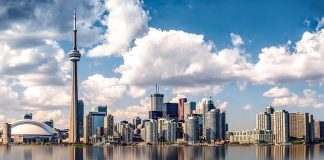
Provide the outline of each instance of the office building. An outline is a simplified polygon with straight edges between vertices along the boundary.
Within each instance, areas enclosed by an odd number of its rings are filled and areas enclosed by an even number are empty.
[[[278,144],[284,144],[289,142],[290,141],[289,138],[290,135],[289,130],[289,113],[286,111],[284,110],[274,111],[274,128],[273,132],[275,136],[275,143]]]
[[[174,121],[175,120],[162,118],[158,120],[158,142],[169,142],[173,143],[176,142],[176,133],[177,123]]]
[[[230,134],[230,143],[248,144],[254,144],[269,143],[273,143],[274,139],[275,136],[271,130],[246,130],[244,131],[236,131]]]
[[[139,117],[134,117],[132,120],[132,124],[134,127],[134,128],[138,127],[136,126],[142,123],[141,121],[141,118]]]
[[[178,103],[174,103],[166,102],[168,103],[163,103],[163,117],[165,118],[172,119],[176,121],[178,121]]]
[[[213,142],[223,140],[225,140],[226,128],[226,121],[225,112],[223,112],[218,109],[213,109],[206,113],[205,120],[205,122],[204,127],[205,125],[204,131],[205,129],[205,137],[208,143],[209,142]]]
[[[77,122],[78,132],[80,133],[78,133],[80,137],[83,137],[83,130],[85,129],[83,129],[84,109],[84,104],[82,100],[78,100],[77,107]]]
[[[156,85],[156,93],[150,96],[151,102],[151,111],[162,111],[163,103],[164,95],[159,93],[159,86]]]
[[[204,115],[212,109],[215,109],[215,106],[211,98],[211,97],[209,98],[203,98],[199,103],[197,108],[195,112],[197,114],[202,114]]]
[[[7,123],[5,123],[3,124],[2,135],[2,143],[5,144],[9,144],[11,141],[11,124]]]
[[[89,143],[89,137],[90,137],[96,134],[96,129],[99,127],[103,127],[104,129],[104,118],[106,115],[106,113],[104,112],[90,112],[85,116],[84,123],[84,141],[85,143]]]
[[[189,114],[190,116],[192,114],[195,109],[196,111],[196,102],[187,102],[185,103],[184,104],[184,120],[187,120]]]
[[[317,140],[324,140],[324,121],[315,121],[314,124],[314,138]]]
[[[27,113],[24,115],[24,119],[28,119],[32,120],[32,113]]]
[[[178,108],[178,116],[179,114],[178,120],[180,121],[184,121],[185,120],[184,117],[184,103],[188,102],[187,101],[187,98],[181,98],[179,99]]]
[[[289,113],[289,128],[290,138],[291,140],[295,140],[299,139],[300,140],[304,140],[305,142],[309,142],[310,140],[310,129],[311,125],[309,121],[309,113],[303,113],[297,112],[295,113]]]
[[[95,107],[93,111],[96,112],[101,112],[105,113],[105,116],[107,116],[107,106],[98,106],[96,107]]]
[[[133,137],[134,133],[133,135],[133,129],[131,125],[132,124],[127,124],[123,123],[121,124],[122,128],[121,137],[122,135],[121,139],[122,143],[127,143],[132,142]]]
[[[78,49],[77,48],[77,37],[76,18],[76,14],[74,10],[74,20],[73,39],[73,49],[69,54],[69,59],[72,63],[72,93],[71,98],[70,117],[69,137],[69,142],[72,143],[79,143],[80,141],[80,139],[77,121],[77,112],[78,94],[78,90],[77,71],[77,62],[80,60],[81,54],[80,54]]]
[[[263,112],[256,114],[256,129],[259,130],[271,130],[271,114],[270,114],[266,112]]]
[[[185,126],[184,137],[185,141],[187,141],[191,143],[195,143],[198,142],[199,138],[199,120],[197,116],[190,116],[186,119]]]
[[[114,121],[114,117],[110,114],[108,114],[108,115],[104,117],[104,130],[106,138],[114,136],[113,135]]]
[[[151,119],[151,120],[146,122],[145,125],[145,142],[153,144],[157,144],[158,142],[158,124],[156,120]]]
[[[158,119],[163,117],[163,112],[161,111],[149,111],[149,119],[151,119],[158,120]]]

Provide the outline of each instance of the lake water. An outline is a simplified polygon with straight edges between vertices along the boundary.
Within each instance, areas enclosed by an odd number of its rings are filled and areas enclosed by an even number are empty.
[[[179,146],[152,146],[132,147],[128,146],[94,147],[72,147],[50,146],[0,146],[0,160],[44,160],[48,159],[53,160],[99,160],[104,159],[127,160],[147,160],[151,159],[172,160],[176,159],[183,160],[190,160],[211,159],[215,160],[219,159],[234,160],[265,160],[272,159],[279,160],[283,159],[300,160],[324,160],[324,145],[292,145],[290,146],[223,146],[211,147],[207,146],[203,147]]]

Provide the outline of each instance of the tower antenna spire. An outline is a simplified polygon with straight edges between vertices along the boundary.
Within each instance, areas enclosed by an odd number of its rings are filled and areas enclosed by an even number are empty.
[[[73,36],[73,49],[76,50],[77,50],[77,35],[76,20],[76,9],[74,9],[74,21]]]

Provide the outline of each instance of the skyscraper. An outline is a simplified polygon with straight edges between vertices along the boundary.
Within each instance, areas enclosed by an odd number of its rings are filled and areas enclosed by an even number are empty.
[[[159,93],[159,86],[156,85],[156,93],[152,95],[151,96],[151,111],[162,111],[163,103],[163,101],[164,95]]]
[[[310,124],[309,119],[310,121],[309,114],[310,113],[303,113],[298,112],[294,113],[289,113],[289,128],[290,138],[295,139],[299,139],[304,140],[307,142],[311,141],[310,140]]]
[[[226,127],[225,112],[222,112],[218,109],[211,109],[206,115],[204,127],[206,131],[205,130],[206,139],[208,142],[218,140],[225,140]]]
[[[199,138],[199,122],[198,117],[194,116],[189,116],[186,120],[185,134],[184,138],[186,139],[184,140],[192,143],[194,143],[198,142]]]
[[[98,127],[100,127],[104,128],[104,122],[105,112],[90,112],[85,116],[84,123],[84,142],[87,143],[89,142],[89,137],[90,137],[96,134],[96,131]]]
[[[100,112],[105,113],[106,116],[107,114],[107,106],[102,106],[100,105],[94,108],[94,112]]]
[[[188,115],[191,115],[196,108],[196,102],[188,102],[184,103],[184,120],[187,120]]]
[[[179,100],[178,109],[178,113],[179,117],[178,120],[181,121],[185,120],[184,117],[184,103],[187,102],[187,98],[180,98]]]
[[[289,142],[289,113],[286,111],[284,110],[274,111],[274,131],[273,129],[275,136],[275,142],[276,144],[280,144]]]
[[[271,128],[271,114],[270,114],[267,112],[262,112],[257,114],[256,115],[256,129],[259,130],[270,130]]]
[[[137,126],[137,125],[141,124],[141,118],[139,117],[135,117],[132,119],[132,123],[135,129]]]
[[[108,115],[104,117],[104,129],[105,135],[106,137],[113,136],[114,119],[114,117],[110,114],[108,114]]]
[[[145,122],[145,142],[147,142],[153,144],[157,144],[158,136],[158,125],[157,121],[152,119],[152,120]]]
[[[79,138],[78,126],[77,121],[77,107],[78,99],[77,72],[77,62],[80,60],[81,56],[78,49],[77,48],[77,37],[76,18],[76,13],[74,9],[74,20],[73,39],[73,49],[69,54],[69,59],[72,63],[72,92],[71,99],[70,118],[69,138],[69,142],[72,143],[79,143],[80,139]]]
[[[265,108],[265,112],[269,114],[273,114],[274,112],[274,107],[270,106]]]
[[[164,103],[163,106],[163,117],[173,119],[176,121],[178,121],[178,103],[174,103],[166,102],[168,103]]]

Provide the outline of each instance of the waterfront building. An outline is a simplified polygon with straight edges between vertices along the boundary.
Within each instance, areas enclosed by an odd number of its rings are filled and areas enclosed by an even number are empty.
[[[72,93],[71,98],[70,117],[69,137],[69,142],[72,143],[78,143],[80,142],[80,138],[79,133],[77,121],[77,112],[78,94],[78,90],[77,71],[77,62],[80,60],[81,54],[80,54],[78,49],[77,48],[77,37],[76,18],[76,14],[74,9],[74,20],[73,39],[73,49],[69,54],[69,59],[72,63]]]
[[[188,116],[189,115],[193,114],[193,112],[196,108],[196,102],[185,102],[184,105],[184,114],[183,112],[184,116],[184,120],[187,120]]]
[[[132,142],[133,137],[134,133],[133,135],[133,129],[131,125],[132,124],[127,124],[123,123],[121,124],[122,128],[121,136],[122,136],[121,140],[123,143],[127,143]]]
[[[83,137],[83,129],[84,131],[83,127],[84,109],[84,104],[82,100],[78,100],[77,107],[77,123],[78,133],[80,137]]]
[[[204,123],[205,129],[204,127],[205,133],[205,137],[208,143],[209,142],[223,140],[225,140],[226,128],[226,121],[225,112],[220,111],[220,109],[213,109],[206,113],[205,120],[205,125]]]
[[[141,118],[139,117],[134,117],[132,120],[132,124],[134,127],[134,128],[138,127],[136,126],[142,123],[141,121]]]
[[[184,137],[185,141],[187,141],[191,143],[195,143],[198,142],[199,138],[199,120],[197,116],[189,116],[186,120],[185,124],[185,128]]]
[[[309,113],[303,113],[298,112],[294,113],[289,113],[289,127],[290,139],[292,140],[301,139],[299,140],[304,140],[305,142],[309,142],[310,140],[310,130],[311,124],[309,121]]]
[[[256,115],[256,129],[259,130],[270,130],[271,128],[271,114],[270,114],[266,112],[262,112],[257,114]]]
[[[151,102],[151,111],[162,111],[163,104],[164,94],[160,94],[159,91],[159,87],[160,86],[156,85],[156,93],[155,93],[150,96]]]
[[[52,119],[50,120],[42,122],[52,128],[54,128],[54,121]]]
[[[145,142],[153,144],[157,144],[158,140],[158,124],[156,120],[151,119],[151,120],[146,122],[145,125]]]
[[[204,115],[212,109],[215,109],[215,106],[211,98],[211,97],[209,98],[203,98],[199,103],[197,108],[195,112],[197,114],[202,114]]]
[[[244,131],[236,131],[231,133],[230,138],[230,143],[248,144],[252,144],[269,143],[273,143],[274,139],[274,135],[272,131],[270,130],[246,130]]]
[[[32,113],[27,113],[24,115],[24,119],[28,119],[32,120]]]
[[[163,116],[164,118],[175,119],[173,120],[178,121],[178,103],[174,103],[166,102],[168,103],[163,103]]]
[[[173,143],[176,142],[176,132],[177,124],[174,120],[170,119],[165,119],[163,118],[158,120],[158,141],[161,142],[169,142]]]
[[[184,121],[185,120],[184,117],[184,103],[188,102],[187,101],[187,98],[181,98],[179,99],[178,108],[178,116],[179,114],[178,120],[180,121]]]
[[[286,111],[284,110],[274,111],[274,130],[273,130],[275,137],[275,143],[277,144],[281,144],[288,143],[290,141],[289,138],[290,135],[289,130],[289,113]]]
[[[106,138],[111,137],[113,136],[114,122],[114,117],[110,114],[108,114],[108,115],[104,117],[104,130]]]
[[[28,119],[22,119],[24,120],[20,120],[4,124],[4,127],[0,129],[0,135],[1,133],[4,139],[3,142],[8,142],[11,137],[13,143],[24,143],[28,144],[33,142],[34,143],[44,143],[42,142],[51,143],[57,143],[58,136],[58,132],[54,129],[43,123]]]
[[[323,140],[324,138],[324,121],[315,121],[314,124],[314,138],[317,140]]]
[[[5,123],[3,124],[2,135],[2,144],[9,144],[11,141],[11,124],[7,123]]]

